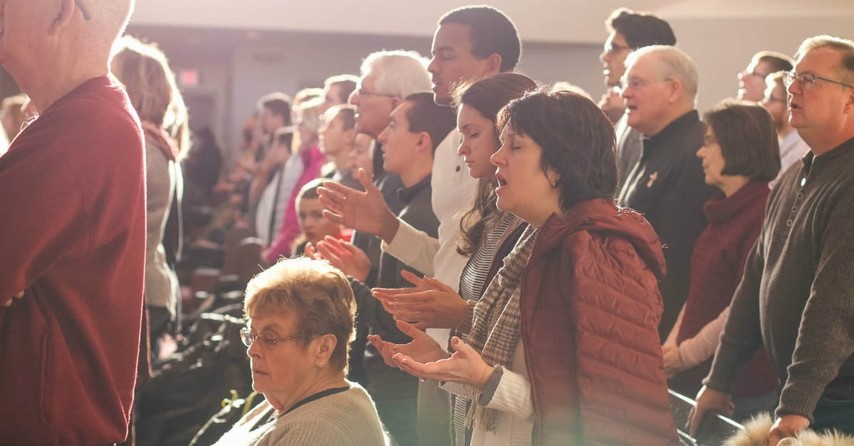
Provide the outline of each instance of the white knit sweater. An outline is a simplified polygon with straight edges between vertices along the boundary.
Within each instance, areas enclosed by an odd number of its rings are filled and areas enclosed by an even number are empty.
[[[273,407],[266,401],[250,411],[227,432],[214,446],[274,446],[295,445],[330,446],[378,446],[387,444],[374,404],[365,390],[353,383],[351,389],[309,402],[272,421],[267,421],[273,412]]]

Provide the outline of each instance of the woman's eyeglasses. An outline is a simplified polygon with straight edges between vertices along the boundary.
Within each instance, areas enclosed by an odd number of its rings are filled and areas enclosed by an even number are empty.
[[[261,334],[253,333],[248,327],[244,327],[240,331],[241,340],[246,347],[250,347],[256,340],[260,340],[263,346],[272,348],[279,344],[293,340],[302,338],[302,335],[297,335],[281,338],[279,338],[272,334],[267,332],[262,332]]]

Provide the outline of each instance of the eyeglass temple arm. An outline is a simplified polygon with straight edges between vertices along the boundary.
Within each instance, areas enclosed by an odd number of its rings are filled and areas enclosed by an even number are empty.
[[[89,14],[87,9],[81,4],[80,0],[75,0],[76,5],[80,10],[85,20],[89,21],[91,18],[90,14]]]

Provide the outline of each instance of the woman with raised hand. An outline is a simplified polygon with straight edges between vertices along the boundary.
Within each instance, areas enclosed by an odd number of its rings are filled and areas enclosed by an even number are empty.
[[[489,159],[501,146],[496,122],[500,109],[508,103],[537,88],[536,82],[523,74],[509,72],[498,74],[458,87],[454,95],[457,108],[457,128],[462,137],[458,152],[463,157],[472,177],[478,179],[478,190],[472,205],[461,220],[461,237],[457,250],[470,258],[461,275],[458,294],[450,287],[430,278],[420,279],[411,275],[406,276],[419,287],[398,289],[374,289],[374,296],[383,301],[387,310],[399,320],[416,321],[414,325],[419,328],[449,328],[465,334],[470,326],[472,309],[499,266],[503,258],[521,234],[524,222],[513,214],[500,210],[496,205],[496,189],[495,167]]]
[[[617,179],[613,126],[593,102],[574,93],[561,91],[553,93],[535,92],[511,102],[501,111],[502,147],[490,158],[497,169],[497,207],[512,213],[529,224],[474,308],[471,329],[465,339],[452,338],[453,355],[442,354],[413,326],[401,323],[414,340],[408,346],[394,345],[373,337],[387,361],[416,376],[456,384],[446,387],[473,402],[464,419],[474,428],[470,445],[572,445],[605,444],[665,445],[678,442],[670,411],[657,328],[663,310],[657,283],[665,272],[660,240],[646,220],[634,211],[617,208],[612,201]]]
[[[509,72],[494,75],[457,88],[454,97],[457,110],[457,128],[462,137],[458,152],[464,159],[472,177],[478,179],[478,187],[473,204],[461,220],[461,238],[457,251],[470,258],[461,274],[458,294],[452,287],[431,278],[420,279],[409,273],[405,276],[417,287],[397,289],[375,289],[373,294],[383,302],[384,306],[397,320],[412,321],[417,328],[451,328],[461,335],[469,331],[474,304],[480,299],[484,289],[499,268],[502,260],[515,243],[525,226],[523,221],[511,213],[502,211],[496,207],[496,188],[495,167],[489,159],[501,147],[496,122],[500,109],[509,102],[538,87],[536,82],[522,74]],[[459,406],[452,421],[454,444],[466,445],[472,431],[465,428],[464,417],[469,400],[455,397],[452,406]]]

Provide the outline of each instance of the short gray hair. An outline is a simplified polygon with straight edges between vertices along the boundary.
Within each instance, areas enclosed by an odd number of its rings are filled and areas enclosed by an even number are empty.
[[[349,345],[354,335],[354,321],[356,306],[354,295],[347,277],[338,269],[325,260],[317,260],[304,257],[279,260],[271,267],[252,278],[247,285],[244,303],[244,311],[247,318],[252,319],[271,314],[278,315],[293,315],[296,327],[295,335],[301,336],[301,342],[305,346],[316,336],[330,333],[335,335],[337,342],[330,360],[331,366],[336,369],[343,369],[347,366]]]
[[[653,45],[638,49],[630,54],[626,61],[626,66],[632,65],[641,58],[648,55],[656,59],[658,69],[662,77],[668,79],[676,79],[680,81],[687,96],[695,101],[698,92],[699,80],[698,72],[696,66],[690,57],[685,53],[676,47],[663,45]]]
[[[854,82],[854,41],[829,35],[819,35],[805,39],[798,49],[797,57],[802,58],[806,52],[814,49],[823,48],[829,48],[840,53],[841,59],[840,74],[844,77],[846,82]]]
[[[375,89],[377,93],[392,95],[401,99],[413,93],[431,90],[432,86],[431,78],[427,68],[428,61],[416,52],[412,51],[396,50],[392,51],[380,51],[372,53],[364,59],[361,68],[361,73],[363,77],[370,72],[375,73],[376,77]]]

